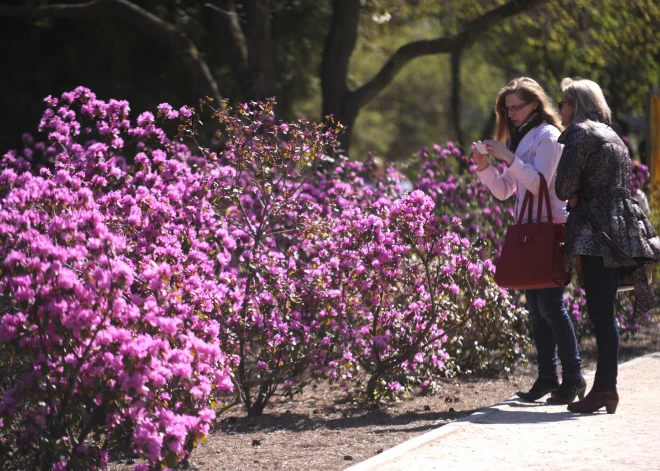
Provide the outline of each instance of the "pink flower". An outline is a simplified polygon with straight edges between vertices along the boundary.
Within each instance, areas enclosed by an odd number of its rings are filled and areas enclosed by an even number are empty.
[[[473,302],[473,306],[477,309],[479,310],[485,307],[486,303],[486,301],[481,298],[476,298]]]
[[[392,391],[397,392],[401,390],[402,388],[401,384],[398,382],[394,381],[387,383],[387,388]]]

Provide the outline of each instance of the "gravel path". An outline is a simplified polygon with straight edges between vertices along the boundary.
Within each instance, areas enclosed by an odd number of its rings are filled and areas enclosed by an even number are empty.
[[[344,471],[362,471],[469,470],[473,471],[486,470],[498,471],[557,470],[585,471],[609,469],[619,471],[642,470],[660,470],[660,351],[620,365],[618,385],[620,402],[615,415],[606,414],[605,410],[592,414],[574,414],[567,411],[566,406],[549,406],[544,403],[526,403],[511,399],[413,439]],[[590,374],[587,378],[589,391],[594,376]]]

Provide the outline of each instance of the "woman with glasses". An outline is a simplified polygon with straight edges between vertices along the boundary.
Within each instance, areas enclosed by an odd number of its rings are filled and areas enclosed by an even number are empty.
[[[592,389],[584,399],[568,405],[569,411],[589,413],[605,407],[608,413],[615,413],[619,400],[616,388],[619,350],[619,332],[614,314],[615,299],[620,279],[624,274],[632,277],[635,293],[634,315],[640,315],[657,305],[647,276],[654,262],[660,261],[660,240],[652,226],[631,194],[631,162],[627,147],[610,126],[611,113],[600,87],[592,81],[567,79],[562,80],[563,95],[560,105],[560,113],[565,129],[558,140],[565,145],[558,167],[555,185],[557,197],[569,200],[570,213],[566,225],[565,257],[566,268],[570,269],[574,258],[579,255],[589,317],[593,325],[597,343],[597,368]]]
[[[477,174],[497,199],[503,200],[517,193],[516,220],[521,210],[523,196],[528,190],[538,197],[541,173],[548,183],[552,214],[556,223],[565,222],[567,215],[565,200],[558,198],[554,191],[556,170],[562,151],[558,139],[563,128],[558,115],[545,92],[537,82],[529,78],[522,77],[513,80],[499,92],[496,102],[497,123],[496,140],[483,141],[489,154],[507,165],[502,173],[488,163],[488,155],[480,153],[473,144],[473,159],[477,166]],[[546,401],[552,404],[567,404],[584,395],[586,384],[582,374],[582,364],[572,323],[565,308],[563,297],[565,287],[525,290],[526,306],[530,316],[534,341],[537,352],[538,377],[531,389],[517,394],[522,400],[535,401],[549,394],[553,394]],[[562,381],[560,386],[557,368],[557,355],[562,363]],[[546,207],[543,207],[542,220],[547,221]],[[536,220],[536,210],[532,218]]]

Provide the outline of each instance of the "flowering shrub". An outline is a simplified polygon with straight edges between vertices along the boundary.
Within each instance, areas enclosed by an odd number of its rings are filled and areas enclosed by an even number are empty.
[[[430,148],[423,148],[419,154],[421,163],[418,177],[414,187],[423,191],[434,199],[436,216],[447,222],[452,217],[460,218],[462,222],[456,229],[461,236],[466,237],[478,251],[481,259],[491,264],[499,257],[508,225],[514,222],[513,199],[498,201],[474,173],[476,168],[468,157],[463,155],[450,141],[444,148],[436,144]],[[479,316],[472,320],[469,328],[462,329],[456,336],[455,346],[448,346],[450,355],[456,363],[464,369],[479,370],[507,367],[516,359],[522,359],[529,346],[529,340],[523,325],[526,314],[521,299],[522,292],[501,290],[498,289],[490,273],[484,281],[484,289],[499,290],[500,295],[490,300],[488,306],[494,308],[489,316]],[[465,167],[469,172],[460,172]]]
[[[201,110],[211,110],[211,119],[219,124],[216,136],[221,139],[222,151],[213,152],[197,143],[208,162],[204,172],[205,198],[212,204],[217,219],[231,237],[231,254],[226,271],[233,275],[228,288],[231,301],[213,314],[223,325],[220,335],[226,350],[238,360],[235,375],[240,397],[250,416],[260,415],[268,401],[281,385],[292,386],[292,378],[308,366],[310,347],[314,342],[313,320],[316,314],[304,301],[300,275],[306,266],[305,253],[313,249],[310,243],[315,235],[324,231],[326,216],[321,206],[304,195],[303,187],[316,176],[322,162],[332,160],[328,156],[337,144],[335,136],[342,129],[326,130],[323,124],[311,123],[303,119],[293,123],[274,123],[273,102],[245,104],[234,110],[226,102],[219,105],[203,100]],[[197,141],[201,121],[194,121],[184,131]]]
[[[640,191],[648,192],[650,173],[648,167],[633,160],[631,160],[631,190],[633,195]]]
[[[376,201],[366,207],[345,211],[343,217],[333,220],[332,235],[322,242],[309,277],[309,286],[315,286],[310,298],[320,307],[318,327],[326,333],[321,343],[337,345],[342,355],[329,358],[321,351],[313,365],[315,374],[339,381],[344,388],[350,383],[366,386],[367,397],[377,399],[417,385],[432,387],[438,374],[452,361],[468,362],[467,354],[452,360],[447,349],[458,354],[465,345],[462,334],[469,338],[472,332],[488,324],[503,326],[503,319],[514,315],[507,294],[493,286],[492,276],[493,266],[489,260],[483,261],[467,239],[459,235],[460,221],[456,218],[446,223],[436,217],[432,199],[419,190],[389,204],[386,200]],[[521,359],[522,351],[504,347],[507,363]],[[486,348],[476,341],[465,348],[471,352]],[[522,347],[524,339],[517,339]]]
[[[419,193],[397,201],[402,176],[390,168],[386,179],[370,178],[369,166],[339,157],[331,166],[328,154],[335,146],[335,131],[301,120],[295,123],[273,123],[271,103],[243,106],[235,114],[226,103],[212,110],[212,119],[219,121],[223,145],[220,154],[199,147],[216,168],[207,179],[208,195],[220,219],[225,220],[236,245],[231,260],[239,275],[233,297],[235,302],[220,313],[227,329],[222,344],[230,346],[239,363],[235,373],[240,395],[250,415],[258,415],[280,385],[288,392],[299,391],[306,381],[304,371],[309,368],[313,376],[362,385],[367,374],[367,396],[373,400],[397,389],[386,386],[405,371],[410,384],[418,380],[420,372],[437,374],[444,366],[442,344],[448,340],[442,327],[455,324],[456,329],[484,313],[480,300],[475,308],[471,301],[493,281],[481,276],[485,270],[467,240],[450,231],[433,214],[433,201]],[[437,273],[441,264],[452,264],[458,272],[469,264],[469,276],[462,274],[456,283],[450,281],[451,273]],[[489,309],[501,318],[507,316],[508,304],[491,304]],[[522,352],[506,354],[508,361],[514,361]],[[199,126],[192,126],[186,132],[195,137]]]
[[[433,198],[436,204],[436,212],[440,215],[456,216],[462,219],[461,233],[473,241],[480,239],[484,242],[483,258],[499,257],[507,227],[514,222],[513,198],[502,202],[497,200],[490,191],[478,178],[474,172],[476,168],[469,157],[462,155],[459,149],[449,141],[445,149],[436,144],[431,149],[423,148],[419,155],[421,163],[418,179],[414,187],[423,191]],[[468,168],[470,172],[460,173],[457,168]],[[504,169],[504,164],[500,164],[500,170]]]
[[[39,129],[48,136],[48,143],[27,143],[22,156],[10,151],[2,159],[0,178],[0,345],[2,350],[0,384],[0,461],[18,469],[104,469],[110,451],[127,441],[154,468],[178,464],[207,432],[215,414],[211,395],[232,388],[229,365],[218,340],[219,324],[208,317],[215,304],[223,303],[227,290],[215,277],[213,258],[223,253],[214,245],[204,243],[209,204],[198,197],[200,187],[187,162],[190,154],[153,125],[153,115],[141,114],[135,127],[129,122],[127,102],[97,100],[89,90],[79,88],[58,100],[50,97]],[[53,162],[53,167],[31,172],[29,161],[37,152]],[[130,155],[136,166],[130,169],[125,162]]]
[[[250,415],[258,415],[277,391],[292,395],[315,377],[366,388],[368,399],[377,400],[417,385],[430,389],[449,365],[481,369],[522,358],[527,341],[515,328],[522,311],[492,281],[493,264],[484,253],[483,233],[476,226],[480,187],[470,184],[464,207],[456,202],[464,182],[453,180],[443,187],[445,210],[429,180],[439,171],[427,165],[427,188],[401,197],[403,176],[390,168],[384,178],[375,178],[367,165],[333,155],[340,126],[334,123],[274,122],[273,101],[232,107],[203,100],[200,110],[160,105],[156,113],[144,112],[132,124],[126,101],[103,102],[87,89],[80,88],[57,99],[49,97],[40,127],[44,143],[26,136],[23,152],[7,152],[0,163],[0,457],[16,469],[103,469],[110,453],[129,446],[147,462],[136,469],[176,466],[207,432],[215,416],[218,399],[233,389]],[[216,132],[210,145],[203,145],[202,120],[206,113]],[[462,220],[451,216],[461,209],[471,212]],[[194,156],[185,144],[196,145],[200,155]],[[47,165],[33,168],[31,162],[37,159]],[[492,216],[493,229],[503,224]]]

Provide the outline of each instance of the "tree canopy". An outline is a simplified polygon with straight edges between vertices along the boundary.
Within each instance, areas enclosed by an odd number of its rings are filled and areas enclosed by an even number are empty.
[[[141,109],[153,108],[164,100],[175,104],[194,103],[202,96],[228,97],[233,101],[247,101],[277,96],[277,115],[288,120],[303,115],[318,121],[330,113],[349,128],[341,144],[357,159],[374,150],[392,160],[404,159],[421,146],[442,140],[455,140],[461,146],[492,134],[492,107],[497,91],[516,75],[529,75],[540,81],[553,96],[559,93],[559,81],[566,76],[580,76],[600,82],[619,121],[629,112],[642,112],[646,93],[660,82],[660,44],[655,27],[660,19],[660,6],[652,0],[525,0],[447,0],[362,0],[211,0],[204,2],[137,0],[93,0],[86,2],[43,2],[37,5],[27,0],[18,0],[0,5],[0,25],[10,66],[0,79],[5,93],[0,99],[3,108],[13,110],[12,118],[3,118],[2,148],[18,143],[18,132],[35,119],[41,98],[83,84],[109,96],[124,96]]]

